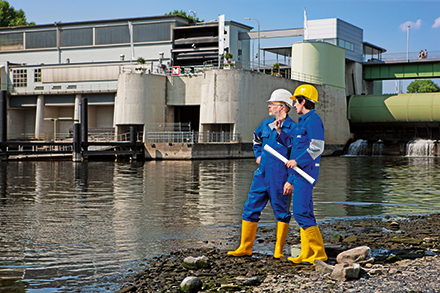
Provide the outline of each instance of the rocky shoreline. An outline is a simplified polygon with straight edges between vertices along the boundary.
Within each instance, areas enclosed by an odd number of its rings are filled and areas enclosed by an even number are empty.
[[[343,282],[332,279],[329,274],[309,265],[296,265],[283,258],[279,260],[273,258],[271,254],[254,253],[251,257],[230,257],[225,252],[235,248],[239,239],[239,228],[231,232],[231,238],[221,244],[207,243],[205,247],[176,251],[148,260],[145,270],[126,282],[119,292],[180,292],[180,284],[188,276],[198,277],[203,283],[203,292],[386,292],[440,292],[440,239],[440,214],[429,215],[374,218],[361,218],[353,220],[338,220],[326,221],[319,224],[329,258],[328,264],[336,264],[336,255],[353,247],[366,246],[371,247],[371,255],[375,261],[362,264],[359,278]],[[265,246],[271,251],[275,243],[275,227],[269,228],[261,227],[257,232],[256,242]],[[195,257],[206,256],[209,261],[209,266],[195,270],[184,266],[184,259],[190,256]],[[291,228],[284,251],[286,256],[289,248],[299,243],[299,233]]]

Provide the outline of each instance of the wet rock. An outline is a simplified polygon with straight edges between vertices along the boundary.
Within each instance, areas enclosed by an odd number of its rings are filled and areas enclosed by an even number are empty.
[[[196,270],[200,269],[209,268],[210,266],[209,259],[205,256],[198,257],[194,257],[190,256],[191,257],[187,257],[184,259],[183,266],[189,269]]]
[[[352,236],[349,236],[342,240],[343,243],[348,244],[354,243],[358,241],[358,237],[354,235],[350,235]]]
[[[328,257],[331,258],[336,258],[336,256],[345,250],[345,247],[341,245],[333,244],[326,243],[325,246],[325,251]]]
[[[369,247],[365,246],[360,246],[362,247],[357,247],[343,252],[338,255],[336,259],[338,263],[357,263],[357,262],[366,260],[370,255],[371,250]]]
[[[199,278],[191,276],[187,277],[181,282],[180,287],[181,291],[187,293],[194,293],[200,291],[202,288],[202,282]]]
[[[336,235],[333,235],[330,241],[333,243],[340,243],[342,240],[342,236],[338,234],[334,234]]]
[[[248,279],[243,282],[243,285],[248,286],[258,286],[262,283],[262,279],[261,281],[258,277],[253,277],[249,279]]]
[[[394,231],[396,231],[400,229],[400,224],[396,222],[392,221],[394,222],[392,222],[389,224],[389,228]]]
[[[359,277],[360,269],[360,265],[355,263],[350,264],[346,263],[342,263],[340,264],[336,264],[333,271],[330,276],[330,278],[335,280],[344,282],[348,280],[354,279],[358,279]]]

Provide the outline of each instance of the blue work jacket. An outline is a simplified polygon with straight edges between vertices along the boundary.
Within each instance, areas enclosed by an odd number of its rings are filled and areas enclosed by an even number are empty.
[[[298,125],[292,136],[282,131],[280,135],[278,136],[277,141],[290,148],[290,160],[294,159],[298,163],[298,167],[304,170],[304,171],[315,179],[315,185],[319,175],[321,153],[324,151],[324,126],[322,121],[314,109],[298,118]],[[288,168],[288,182],[293,184],[293,182],[296,176],[301,176],[295,170]]]
[[[278,169],[280,170],[276,173],[281,172],[286,172],[286,168],[284,165],[284,163],[263,149],[266,144],[267,144],[277,151],[282,155],[287,158],[289,158],[289,152],[288,148],[280,143],[276,140],[278,135],[273,123],[276,119],[272,117],[264,120],[260,125],[254,132],[253,148],[256,159],[261,156],[259,168],[263,173],[268,168],[273,170]],[[285,133],[291,136],[298,125],[288,116],[283,122],[281,127]]]

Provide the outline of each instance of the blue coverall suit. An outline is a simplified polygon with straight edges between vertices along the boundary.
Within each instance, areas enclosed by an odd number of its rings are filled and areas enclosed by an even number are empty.
[[[262,122],[260,126],[254,131],[254,144],[253,148],[256,158],[261,157],[259,167],[255,172],[246,203],[245,203],[242,216],[243,220],[251,222],[258,222],[262,211],[269,200],[270,200],[276,219],[280,222],[289,223],[291,218],[291,214],[288,207],[288,196],[283,194],[283,189],[287,179],[287,167],[278,159],[264,150],[264,145],[267,144],[284,156],[288,158],[288,148],[277,142],[276,139],[278,135],[273,123],[276,118],[268,118]],[[291,136],[298,125],[288,116],[282,124],[282,128],[287,135]]]
[[[294,159],[298,163],[298,167],[315,179],[314,185],[310,183],[295,171],[292,169],[288,168],[288,182],[293,184],[294,188],[292,202],[292,212],[295,219],[301,228],[306,229],[310,227],[317,226],[313,208],[312,190],[316,183],[319,175],[321,155],[324,149],[324,126],[322,121],[314,109],[298,118],[298,125],[293,136],[282,131],[277,140],[284,145],[289,147],[290,151],[290,160]]]

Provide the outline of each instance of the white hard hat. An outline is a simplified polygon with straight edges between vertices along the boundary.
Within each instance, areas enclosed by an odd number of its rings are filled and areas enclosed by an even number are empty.
[[[269,102],[283,102],[290,108],[292,108],[293,104],[293,101],[289,98],[293,95],[287,90],[283,89],[277,89],[272,92],[272,93],[269,100],[266,101]]]

